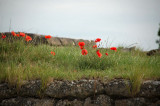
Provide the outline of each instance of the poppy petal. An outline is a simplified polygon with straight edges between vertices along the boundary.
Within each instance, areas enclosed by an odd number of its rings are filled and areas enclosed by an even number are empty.
[[[98,38],[94,41],[96,42],[100,42],[101,40],[102,39]]]
[[[26,35],[26,40],[27,42],[33,39],[31,37]]]
[[[111,47],[110,50],[115,50],[116,52],[117,48],[115,47]]]
[[[25,33],[20,32],[20,36],[25,37]]]
[[[16,36],[16,33],[13,31],[10,33],[14,36]]]
[[[104,53],[106,54],[107,57],[108,55],[108,53]]]
[[[55,52],[51,51],[51,53],[54,57],[55,53]]]
[[[84,46],[86,44],[83,42],[79,42],[78,45],[80,46]]]
[[[98,49],[96,52],[99,58],[101,58],[102,55],[99,51]]]
[[[88,53],[89,52],[85,49],[83,49],[81,53],[83,55],[87,55]]]

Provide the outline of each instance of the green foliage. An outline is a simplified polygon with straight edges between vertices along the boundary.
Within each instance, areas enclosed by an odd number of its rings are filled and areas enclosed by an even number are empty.
[[[96,77],[103,78],[107,76],[109,78],[115,78],[119,77],[124,78],[131,79],[133,86],[134,91],[137,91],[139,87],[138,86],[142,79],[155,79],[160,78],[160,57],[157,56],[147,57],[146,54],[138,50],[131,52],[124,53],[119,50],[117,52],[106,49],[100,49],[100,53],[101,51],[103,57],[99,58],[96,53],[96,50],[90,47],[86,47],[88,54],[82,56],[80,47],[55,47],[47,45],[40,45],[36,46],[28,44],[20,40],[13,42],[7,42],[3,39],[1,39],[0,42],[0,81],[4,81],[8,82],[12,84],[17,84],[19,88],[23,81],[23,80],[27,80],[42,79],[43,81],[43,85],[45,86],[47,81],[51,78],[56,79],[60,79],[75,80],[75,79]],[[51,51],[54,51],[56,55],[54,57],[51,53]],[[105,55],[106,51],[109,55],[107,56]]]
[[[89,49],[88,51],[89,51],[88,55],[84,56],[82,55],[78,56],[80,57],[78,61],[77,62],[77,67],[81,70],[90,69],[94,69],[98,71],[98,70],[102,71],[100,70],[105,70],[110,68],[114,66],[115,66],[116,63],[114,62],[116,61],[115,58],[111,58],[114,56],[105,56],[105,50],[101,50],[100,52],[104,55],[100,58],[98,57],[96,53],[96,50]]]

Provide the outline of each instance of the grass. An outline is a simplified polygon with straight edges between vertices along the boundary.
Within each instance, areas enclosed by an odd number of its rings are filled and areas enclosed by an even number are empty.
[[[75,46],[65,47],[61,47],[51,46],[43,44],[41,45],[35,46],[31,44],[23,42],[23,40],[16,40],[12,42],[7,42],[7,39],[0,39],[0,82],[7,82],[11,84],[16,84],[21,85],[24,80],[29,80],[40,79],[46,84],[49,79],[68,80],[75,80],[83,78],[99,78],[103,79],[105,76],[109,79],[117,78],[121,78],[130,79],[132,83],[134,91],[138,91],[142,80],[151,79],[160,79],[160,56],[146,56],[146,54],[139,50],[137,50],[130,52],[122,52],[120,48],[116,52],[108,49],[100,49],[100,51],[103,55],[102,58],[99,58],[96,53],[96,50],[91,47],[85,47],[88,51],[88,55],[82,55],[80,48]],[[56,54],[55,56],[51,55],[50,51],[54,51]],[[107,56],[105,55],[106,51],[109,55]]]

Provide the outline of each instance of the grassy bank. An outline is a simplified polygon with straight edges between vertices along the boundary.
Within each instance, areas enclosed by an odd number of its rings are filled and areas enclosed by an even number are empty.
[[[75,46],[69,47],[57,47],[46,45],[41,45],[35,46],[28,43],[24,43],[23,40],[18,40],[11,43],[8,42],[4,39],[0,39],[0,81],[8,82],[11,84],[19,83],[20,84],[23,80],[27,80],[42,79],[43,81],[47,81],[52,78],[52,79],[56,79],[63,80],[61,79],[70,80],[74,80],[84,78],[102,78],[107,77],[108,79],[117,78],[126,78],[131,80],[135,85],[139,83],[145,79],[160,79],[160,57],[154,56],[149,57],[144,53],[138,50],[131,52],[123,53],[119,48],[117,52],[107,49],[99,49],[103,56],[99,58],[96,53],[96,50],[91,47],[86,47],[88,54],[83,56],[81,53],[81,49]],[[51,53],[51,50],[55,52],[54,57]],[[109,55],[107,56],[105,55],[106,51]]]

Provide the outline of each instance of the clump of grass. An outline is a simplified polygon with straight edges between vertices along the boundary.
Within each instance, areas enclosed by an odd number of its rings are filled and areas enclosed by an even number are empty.
[[[131,91],[130,92],[132,96],[136,95],[140,90],[141,84],[143,80],[144,76],[144,73],[148,70],[144,70],[143,67],[139,66],[140,67],[136,66],[139,68],[131,67],[132,69],[130,70],[132,70],[129,74],[129,78],[131,82],[132,88],[131,86]]]
[[[78,56],[80,57],[77,62],[77,67],[81,70],[89,69],[93,69],[99,71],[105,70],[110,68],[114,66],[115,66],[116,63],[114,62],[116,62],[114,58],[111,58],[114,56],[105,56],[105,50],[102,49],[101,52],[103,55],[101,58],[98,57],[96,53],[96,50],[94,50],[91,48],[87,51],[89,51],[88,55],[84,56],[82,55]]]

